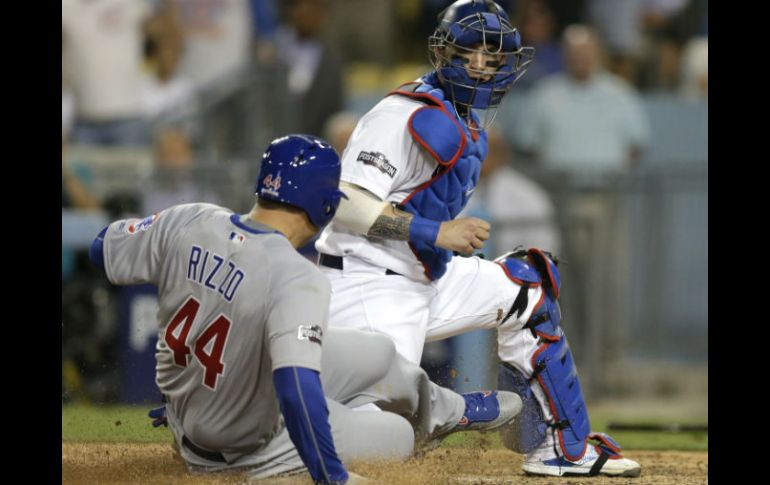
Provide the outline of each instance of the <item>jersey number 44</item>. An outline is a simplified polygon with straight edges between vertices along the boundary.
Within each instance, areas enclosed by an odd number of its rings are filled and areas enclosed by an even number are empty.
[[[188,346],[186,341],[194,320],[200,307],[200,303],[191,296],[180,308],[171,319],[167,327],[164,339],[168,347],[172,350],[175,364],[182,367],[188,367],[188,357],[191,353],[190,345],[193,347],[193,352],[199,363],[205,370],[203,384],[212,390],[216,390],[217,378],[224,373],[225,366],[222,360],[222,355],[231,325],[231,321],[226,316],[221,314],[206,326],[204,331],[199,335],[197,339]],[[205,350],[213,340],[209,353]]]

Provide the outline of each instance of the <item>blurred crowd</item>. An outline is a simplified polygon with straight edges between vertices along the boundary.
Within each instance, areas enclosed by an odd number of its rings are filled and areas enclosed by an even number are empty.
[[[370,89],[356,73],[370,71],[411,74],[390,86],[391,76],[378,78],[378,96],[428,71],[427,38],[435,26],[436,16],[451,0],[62,0],[62,209],[105,212],[111,218],[152,213],[174,204],[196,201],[222,203],[224,196],[192,176],[196,169],[220,167],[233,157],[253,163],[272,137],[297,131],[325,137],[341,152],[361,113],[351,100]],[[501,130],[490,134],[490,157],[469,213],[503,221],[498,238],[489,242],[496,251],[511,249],[514,243],[560,249],[556,210],[547,190],[524,175],[528,166],[569,172],[634,170],[649,143],[650,127],[640,100],[641,93],[664,92],[695,100],[708,100],[708,0],[499,0],[521,32],[524,44],[536,47],[535,61],[515,87],[516,108],[501,107]],[[89,266],[84,248],[62,248],[63,397],[113,401],[117,396],[116,357],[117,291]],[[95,186],[89,164],[80,162],[70,149],[86,146],[109,150],[138,149],[149,154],[151,175],[138,191],[105,194]],[[568,207],[594,227],[594,235],[607,232],[613,206],[585,196]],[[571,251],[610,251],[572,240]],[[303,250],[312,258],[311,245]]]
[[[296,104],[298,114],[285,129],[321,135],[331,115],[346,108],[346,98],[357,86],[346,86],[346,68],[364,62],[395,71],[403,64],[428,62],[426,40],[447,0],[286,0],[62,0],[62,138],[76,144],[123,145],[167,144],[162,135],[173,129],[191,146],[200,145],[202,117],[217,115],[211,107],[236,94],[254,69],[280,78],[285,92],[284,106]],[[582,49],[568,33],[578,24],[591,31],[596,69],[616,77],[632,91],[667,91],[693,97],[708,96],[707,0],[500,0],[523,35],[524,44],[536,47],[536,61],[514,88],[520,91],[538,86],[545,77],[571,71],[572,50]]]

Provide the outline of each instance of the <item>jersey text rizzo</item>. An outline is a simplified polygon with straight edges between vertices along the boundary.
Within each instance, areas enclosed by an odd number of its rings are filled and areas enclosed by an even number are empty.
[[[230,261],[225,262],[224,258],[208,250],[192,244],[188,264],[187,279],[201,285],[210,290],[218,291],[224,298],[228,302],[232,302],[236,292],[244,278],[244,273]],[[223,266],[227,266],[226,270]],[[224,273],[224,277],[220,276]]]

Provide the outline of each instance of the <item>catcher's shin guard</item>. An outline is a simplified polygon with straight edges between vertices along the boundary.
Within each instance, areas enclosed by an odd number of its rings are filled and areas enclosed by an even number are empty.
[[[560,282],[560,275],[550,254],[537,249],[515,251],[502,256],[496,260],[512,279],[522,281],[523,290],[528,287],[542,285],[544,292],[525,326],[541,342],[529,361],[534,372],[528,378],[520,371],[509,364],[501,364],[499,370],[498,389],[515,391],[522,398],[523,409],[514,426],[503,436],[507,446],[517,451],[526,453],[535,449],[545,440],[549,427],[557,431],[560,451],[567,460],[578,461],[585,455],[589,439],[596,439],[605,444],[600,449],[609,456],[619,455],[619,446],[607,436],[592,434],[584,399],[571,351],[560,325],[561,317],[558,301]],[[545,395],[552,419],[546,421],[540,404],[530,386],[538,384]]]

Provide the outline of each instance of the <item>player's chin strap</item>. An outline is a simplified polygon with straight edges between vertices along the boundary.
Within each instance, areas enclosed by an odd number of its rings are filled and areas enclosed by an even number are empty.
[[[566,337],[560,326],[561,316],[558,302],[560,283],[560,276],[556,266],[556,260],[549,254],[538,249],[513,251],[497,259],[508,276],[523,288],[512,306],[514,307],[529,287],[543,285],[543,295],[525,325],[539,341],[540,345],[531,359],[533,373],[528,378],[518,369],[507,363],[501,363],[498,381],[498,389],[514,391],[519,394],[523,403],[522,412],[512,428],[503,433],[503,439],[508,447],[522,453],[533,451],[545,440],[549,428],[558,434],[558,444],[564,457],[571,461],[578,461],[585,455],[589,439],[600,441],[595,448],[600,457],[591,471],[598,473],[607,459],[620,458],[620,446],[606,434],[590,433],[590,424],[577,372]],[[531,387],[536,382],[545,394],[553,419],[546,423],[543,411]],[[527,308],[525,300],[517,305]]]

